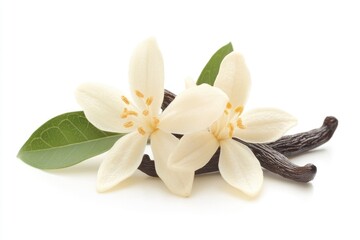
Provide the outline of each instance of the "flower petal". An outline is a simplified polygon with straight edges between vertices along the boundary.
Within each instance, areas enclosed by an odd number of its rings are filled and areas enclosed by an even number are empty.
[[[219,170],[223,178],[227,182],[232,186],[238,189],[244,193],[250,196],[255,196],[260,190],[262,186],[263,178],[263,172],[260,163],[250,149],[244,145],[237,142],[231,139],[221,141],[221,149],[219,163]]]
[[[151,135],[151,145],[152,151],[154,155],[156,172],[171,192],[180,196],[184,196],[185,197],[190,195],[192,187],[194,176],[194,172],[190,171],[185,171],[178,169],[173,169],[168,166],[168,160],[171,153],[175,148],[179,140],[171,134],[159,130]]]
[[[129,73],[130,87],[135,101],[139,108],[143,109],[146,105],[146,99],[151,99],[151,103],[150,108],[154,114],[158,114],[161,105],[163,100],[164,92],[164,73],[163,60],[162,55],[154,38],[150,38],[139,45],[135,50],[132,57],[130,62]]]
[[[234,107],[241,106],[245,105],[250,88],[251,83],[250,79],[250,75],[243,58],[241,54],[234,52],[232,52],[225,57],[222,62],[220,66],[219,72],[213,85],[223,90],[228,96],[231,103]]]
[[[178,145],[172,153],[169,160],[169,164],[171,167],[178,168],[190,171],[195,171],[200,168],[207,164],[216,151],[219,147],[219,142],[214,136],[214,135],[207,131],[202,131],[195,133],[191,134],[187,134],[182,137]]]
[[[96,127],[104,131],[117,132],[122,133],[126,133],[132,131],[134,127],[124,127],[123,123],[124,124],[127,120],[121,118],[121,114],[125,107],[131,109],[131,105],[127,105],[123,102],[121,98],[122,96],[121,92],[111,87],[105,86],[100,84],[92,83],[87,83],[79,86],[76,92],[76,97],[77,101],[84,111],[87,119]]]
[[[136,170],[142,161],[142,157],[144,152],[148,137],[141,135],[137,132],[133,132],[126,135],[119,139],[110,150],[106,155],[104,160],[101,165],[98,172],[97,181],[97,189],[100,193],[108,190],[127,178],[131,176]]]
[[[236,129],[234,135],[238,138],[247,142],[256,143],[262,143],[275,141],[284,135],[286,131],[295,125],[297,121],[293,116],[281,110],[270,108],[264,108],[260,109],[255,109],[251,111],[245,113],[241,116],[242,122],[246,129]]]
[[[161,115],[160,118],[159,128],[167,132],[183,134],[190,133],[206,129],[223,114],[228,98],[221,90],[210,86],[206,84],[202,84],[202,85],[190,88],[178,95],[175,99],[164,111]]]

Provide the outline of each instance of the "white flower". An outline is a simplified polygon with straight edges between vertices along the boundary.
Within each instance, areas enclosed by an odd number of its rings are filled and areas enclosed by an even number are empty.
[[[113,187],[133,174],[141,163],[143,154],[148,140],[150,138],[157,173],[171,191],[179,195],[186,196],[190,194],[193,178],[193,173],[188,171],[171,171],[167,165],[168,157],[178,143],[178,139],[170,133],[184,134],[205,129],[220,117],[228,99],[224,93],[209,86],[204,85],[184,91],[171,103],[165,111],[160,114],[164,93],[164,75],[162,55],[154,39],[149,39],[138,46],[131,59],[129,73],[130,88],[133,96],[134,105],[129,99],[113,88],[91,83],[81,85],[76,92],[77,101],[82,107],[88,120],[95,126],[101,130],[128,134],[119,139],[108,152],[98,171],[97,190],[103,192]]]
[[[169,164],[171,167],[188,171],[194,171],[202,167],[206,164],[220,146],[219,171],[226,182],[248,195],[253,196],[257,194],[261,188],[263,180],[263,172],[260,164],[250,149],[246,146],[232,139],[234,137],[250,143],[262,143],[274,141],[281,137],[289,128],[296,124],[296,120],[289,114],[281,110],[264,108],[250,111],[243,113],[244,107],[248,94],[250,86],[250,78],[248,70],[241,55],[237,53],[232,53],[225,57],[221,64],[218,75],[213,86],[222,89],[228,96],[230,101],[227,104],[223,114],[209,129],[195,133],[185,135],[180,141],[179,144],[170,157]]]

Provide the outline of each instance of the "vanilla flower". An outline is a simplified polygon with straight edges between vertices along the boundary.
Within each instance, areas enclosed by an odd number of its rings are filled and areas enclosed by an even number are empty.
[[[260,163],[250,149],[246,146],[232,139],[237,138],[249,143],[262,143],[275,141],[281,137],[290,128],[297,122],[292,116],[285,112],[280,110],[269,108],[257,109],[243,113],[250,86],[250,78],[248,70],[241,55],[233,52],[226,56],[222,62],[216,79],[214,84],[214,88],[218,88],[224,91],[229,97],[229,101],[223,111],[223,115],[207,130],[185,135],[180,141],[179,144],[170,157],[169,165],[174,168],[185,171],[194,171],[204,166],[210,159],[220,146],[219,170],[221,175],[226,182],[248,195],[253,196],[257,194],[261,188],[263,180],[263,173]]]
[[[204,85],[186,90],[182,93],[161,113],[161,106],[164,95],[164,80],[163,59],[155,40],[149,39],[138,46],[131,59],[129,73],[129,81],[134,104],[119,91],[113,88],[91,83],[82,85],[78,88],[76,95],[78,102],[82,107],[88,120],[95,126],[101,130],[128,134],[119,139],[109,151],[100,166],[97,179],[97,191],[102,192],[113,187],[133,174],[141,163],[144,151],[149,138],[155,161],[156,172],[172,192],[179,195],[186,196],[190,194],[194,174],[190,171],[172,171],[167,165],[169,156],[177,144],[179,140],[170,133],[184,134],[202,130],[207,128],[220,117],[228,99],[221,90]]]

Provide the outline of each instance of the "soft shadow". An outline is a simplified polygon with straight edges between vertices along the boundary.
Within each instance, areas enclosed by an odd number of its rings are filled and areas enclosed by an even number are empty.
[[[212,173],[208,174],[196,175],[195,178],[194,186],[193,188],[192,195],[200,195],[210,191],[213,192],[210,194],[220,194],[229,195],[234,197],[238,199],[249,201],[255,201],[260,198],[261,192],[256,196],[251,197],[243,193],[237,189],[228,184],[221,176],[219,173]]]
[[[256,195],[254,196],[250,196],[245,194],[239,190],[235,188],[228,184],[224,181],[224,191],[228,192],[228,193],[234,197],[243,199],[250,202],[254,202],[258,201],[261,197],[263,191],[259,190],[261,191]]]
[[[210,191],[214,194],[214,192],[218,192],[222,194],[226,194],[236,198],[244,200],[250,202],[256,202],[260,200],[265,193],[264,189],[260,191],[257,195],[253,196],[249,196],[237,189],[228,184],[221,176],[219,173],[214,173],[210,174],[198,175],[195,178],[192,195],[200,195]],[[313,193],[313,186],[311,182],[307,183],[303,183],[290,180],[268,171],[269,170],[264,169],[264,184],[263,188],[270,187],[275,184],[279,186],[281,185],[286,186],[291,186],[291,188],[297,189],[309,193]]]
[[[204,193],[202,192],[209,191],[211,187],[212,190],[219,188],[220,175],[217,173],[209,173],[207,174],[195,175],[195,177],[191,195],[195,195],[202,194]]]
[[[146,177],[143,176],[138,174],[135,174],[133,175],[127,179],[121,182],[114,187],[105,192],[100,193],[102,194],[105,194],[114,192],[137,185],[145,180]]]

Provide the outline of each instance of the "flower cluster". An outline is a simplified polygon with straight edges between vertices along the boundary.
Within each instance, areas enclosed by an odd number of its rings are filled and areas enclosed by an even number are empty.
[[[244,112],[245,105],[250,87],[250,78],[248,70],[241,55],[235,52],[231,53],[225,57],[220,66],[219,72],[213,86],[206,84],[190,87],[177,96],[173,102],[162,112],[161,107],[164,96],[164,72],[162,55],[154,39],[148,39],[137,47],[130,61],[129,78],[132,101],[116,89],[98,84],[92,83],[83,84],[78,88],[76,93],[77,101],[82,107],[88,120],[95,126],[101,130],[127,134],[118,140],[106,155],[98,171],[97,190],[101,192],[108,190],[129,177],[134,173],[141,163],[145,148],[149,140],[154,157],[156,172],[171,192],[181,196],[189,196],[191,192],[195,171],[205,165],[220,146],[220,153],[219,168],[221,175],[230,185],[251,196],[255,195],[260,191],[263,180],[263,173],[259,162],[249,148],[233,139],[237,138],[249,143],[262,143],[274,141],[281,137],[284,133],[296,123],[294,117],[281,110],[265,108]],[[184,136],[180,140],[172,134],[180,134]]]

